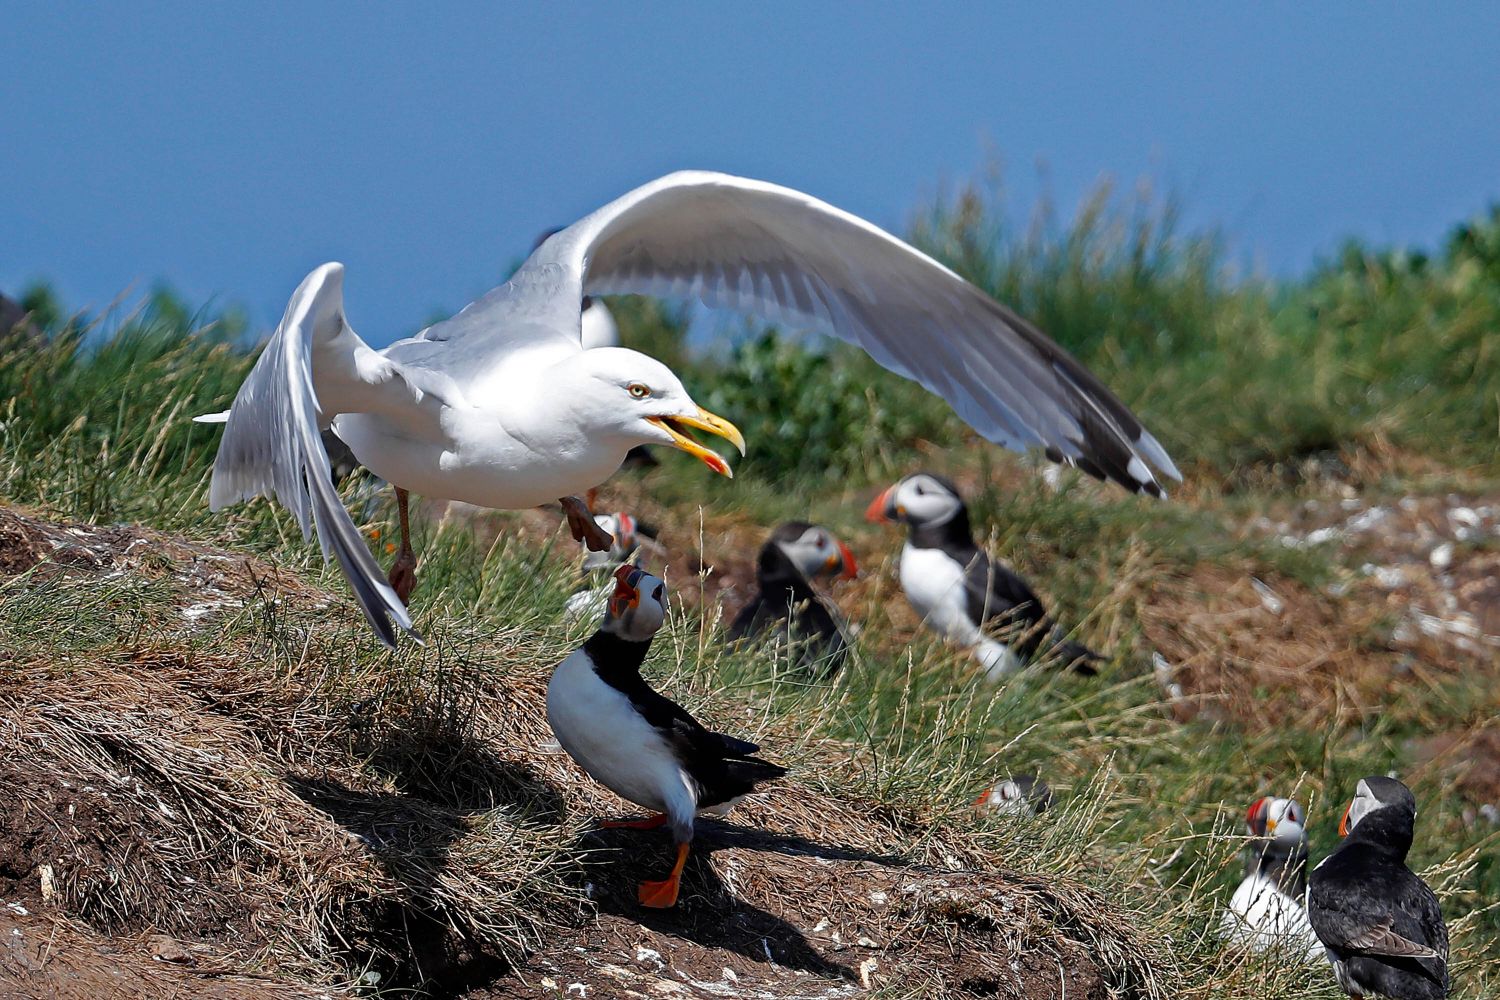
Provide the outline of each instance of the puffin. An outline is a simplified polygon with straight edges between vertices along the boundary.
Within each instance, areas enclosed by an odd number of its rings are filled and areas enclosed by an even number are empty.
[[[666,613],[666,589],[663,580],[628,564],[615,570],[615,585],[599,629],[555,668],[547,688],[546,714],[558,742],[590,776],[621,797],[655,813],[643,820],[607,822],[606,827],[648,829],[669,825],[677,848],[676,860],[666,879],[640,883],[637,900],[646,907],[667,908],[676,904],[698,813],[723,814],[762,784],[785,776],[787,769],[759,757],[759,745],[707,729],[680,706],[652,689],[639,672]]]
[[[1256,951],[1278,950],[1289,954],[1295,953],[1310,961],[1322,961],[1326,952],[1311,928],[1303,901],[1306,895],[1308,850],[1303,806],[1294,799],[1264,796],[1253,802],[1246,813],[1246,829],[1252,839],[1245,852],[1244,878],[1234,892],[1220,922],[1220,937]]]
[[[613,583],[610,572],[624,563],[635,562],[643,538],[655,538],[656,532],[652,526],[640,522],[631,514],[624,512],[595,515],[595,522],[613,538],[611,548],[603,552],[586,550],[582,560],[580,587],[566,600],[564,619],[571,622],[587,616],[592,617],[604,612]]]
[[[948,640],[970,649],[990,680],[997,680],[1021,668],[1024,662],[1048,655],[1086,676],[1097,672],[1093,664],[1103,658],[1089,648],[1060,636],[1046,614],[1043,604],[1023,579],[976,547],[966,506],[956,486],[944,476],[923,471],[903,478],[877,496],[868,507],[865,518],[872,522],[906,522],[910,530],[899,563],[900,584],[908,600],[927,626]],[[1013,641],[1001,642],[988,633],[996,629],[1019,630]]]
[[[1340,821],[1339,834],[1345,841],[1314,868],[1309,879],[1308,917],[1329,958],[1340,986],[1352,997],[1380,996],[1402,1000],[1441,1000],[1449,995],[1449,937],[1436,894],[1404,863],[1413,841],[1417,804],[1409,787],[1394,778],[1373,775],[1359,781],[1353,798]]]
[[[1048,784],[1035,774],[1025,773],[1008,777],[982,792],[974,802],[975,809],[985,815],[1020,817],[1038,815],[1046,811],[1053,803],[1053,794]]]
[[[739,612],[727,631],[729,641],[742,640],[772,629],[798,647],[799,659],[807,666],[822,664],[825,676],[838,672],[848,657],[849,638],[837,609],[811,586],[813,578],[836,575],[842,579],[854,579],[858,573],[855,557],[846,545],[821,526],[802,521],[788,521],[772,531],[759,552],[756,568],[757,591],[751,601]]]
[[[316,530],[326,560],[337,560],[369,624],[383,643],[394,648],[398,629],[416,635],[406,603],[416,584],[416,560],[408,533],[410,494],[512,510],[560,501],[573,536],[599,552],[612,544],[583,498],[618,469],[630,448],[659,444],[687,452],[727,477],[730,464],[690,435],[694,430],[723,438],[744,453],[744,437],[731,422],[700,407],[672,369],[639,351],[613,346],[584,349],[584,297],[631,294],[697,298],[711,308],[735,308],[789,327],[823,331],[865,350],[878,364],[939,394],[983,438],[1018,451],[1034,451],[1135,492],[1164,497],[1159,476],[1181,480],[1181,473],[1142,421],[1093,374],[1040,330],[934,259],[861,218],[800,192],[762,181],[703,171],[680,171],[644,184],[544,239],[506,281],[452,317],[377,351],[357,336],[345,313],[343,265],[333,261],[314,268],[293,293],[283,317],[225,412],[196,418],[224,426],[208,489],[212,511],[260,496],[273,497],[292,512],[306,539]],[[383,574],[334,488],[320,431],[331,426],[356,459],[395,490],[402,540],[391,569]]]

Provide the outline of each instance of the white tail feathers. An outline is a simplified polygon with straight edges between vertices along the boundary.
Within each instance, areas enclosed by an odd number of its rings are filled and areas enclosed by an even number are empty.
[[[229,420],[230,414],[229,409],[222,412],[198,415],[193,417],[192,421],[196,423],[213,424],[221,424],[225,423]]]

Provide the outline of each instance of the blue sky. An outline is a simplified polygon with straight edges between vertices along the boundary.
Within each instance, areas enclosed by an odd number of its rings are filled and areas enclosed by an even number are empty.
[[[0,291],[46,278],[72,307],[102,306],[123,290],[165,280],[192,300],[242,303],[258,324],[273,324],[302,274],[328,258],[346,262],[349,317],[370,342],[383,343],[484,292],[545,228],[565,223],[652,176],[681,167],[722,169],[798,187],[897,231],[943,180],[970,177],[998,150],[1021,207],[1037,196],[1039,162],[1064,213],[1105,174],[1129,184],[1146,175],[1182,196],[1192,224],[1221,227],[1238,255],[1275,273],[1295,273],[1352,234],[1379,243],[1433,244],[1454,224],[1500,197],[1500,5],[1353,5],[1072,4],[1006,5],[617,4],[57,4],[0,2]]]

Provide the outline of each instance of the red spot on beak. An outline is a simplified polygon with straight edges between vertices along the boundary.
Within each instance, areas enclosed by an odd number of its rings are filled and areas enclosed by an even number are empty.
[[[842,562],[843,569],[840,575],[840,579],[851,580],[856,578],[858,571],[857,564],[854,553],[840,540],[837,544]]]
[[[1349,819],[1352,808],[1352,801],[1344,812],[1339,824],[1338,833],[1340,837],[1347,837],[1349,829]]]
[[[1251,804],[1247,812],[1247,826],[1253,831],[1256,827],[1257,816],[1268,806],[1268,797],[1262,797]]]
[[[993,793],[993,789],[985,789],[976,799],[973,804],[975,808],[982,808],[987,804]]]
[[[891,520],[887,510],[890,495],[894,487],[888,487],[873,500],[867,509],[865,516],[868,522],[877,523]]]

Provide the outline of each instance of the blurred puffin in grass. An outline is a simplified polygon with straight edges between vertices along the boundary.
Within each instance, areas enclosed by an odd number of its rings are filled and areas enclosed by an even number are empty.
[[[1244,853],[1244,875],[1220,921],[1220,936],[1256,951],[1277,950],[1312,961],[1322,961],[1325,953],[1309,922],[1303,903],[1306,895],[1308,850],[1303,806],[1294,799],[1263,796],[1248,808],[1245,827],[1251,839]]]
[[[612,536],[613,544],[606,551],[585,550],[580,569],[580,586],[567,600],[563,617],[570,622],[583,618],[594,618],[603,614],[614,584],[612,572],[625,563],[639,565],[642,547],[648,545],[656,547],[656,528],[625,512],[594,515],[597,525]]]
[[[849,656],[850,635],[837,606],[814,589],[811,582],[822,576],[851,580],[858,575],[857,561],[847,546],[824,527],[801,521],[790,521],[776,527],[759,551],[756,568],[757,591],[750,602],[740,611],[728,629],[727,639],[735,641],[774,632],[798,663],[820,675],[830,676],[843,668]]]
[[[1022,578],[978,548],[973,538],[968,509],[956,486],[944,476],[923,472],[905,477],[877,496],[867,509],[866,518],[872,522],[904,522],[910,530],[899,563],[900,586],[926,626],[950,641],[968,648],[984,668],[988,679],[999,680],[1033,660],[1053,659],[1084,675],[1093,675],[1102,656],[1062,635],[1048,617],[1041,601]]]

